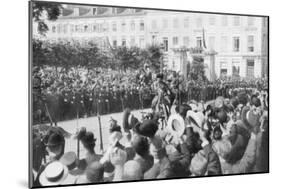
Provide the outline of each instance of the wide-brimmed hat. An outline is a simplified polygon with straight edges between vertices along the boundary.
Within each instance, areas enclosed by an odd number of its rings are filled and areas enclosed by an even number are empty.
[[[172,115],[168,118],[167,125],[167,130],[173,135],[180,136],[178,137],[182,136],[185,130],[185,122],[183,118],[178,114],[174,114]]]
[[[158,129],[158,125],[156,121],[152,120],[144,120],[142,123],[135,126],[135,130],[138,134],[146,137],[150,137],[150,138],[154,137],[154,136]]]
[[[186,118],[190,121],[192,125],[194,125],[198,128],[202,128],[205,120],[204,116],[205,115],[201,112],[188,111],[187,113],[187,117]]]
[[[60,159],[60,161],[63,165],[67,166],[68,169],[71,170],[75,168],[76,168],[77,164],[77,160],[78,160],[75,152],[69,152],[65,153]]]
[[[47,165],[43,172],[41,174],[39,178],[39,181],[42,186],[51,186],[58,185],[62,184],[65,179],[66,179],[68,175],[68,171],[67,167],[60,162],[58,160]]]

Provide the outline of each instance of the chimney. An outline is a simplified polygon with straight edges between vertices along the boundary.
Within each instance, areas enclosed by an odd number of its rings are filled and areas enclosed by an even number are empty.
[[[73,10],[73,16],[79,16],[79,8],[77,7],[76,6]]]

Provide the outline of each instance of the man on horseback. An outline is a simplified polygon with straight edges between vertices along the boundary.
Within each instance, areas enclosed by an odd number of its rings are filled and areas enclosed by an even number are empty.
[[[157,80],[155,84],[156,94],[156,95],[152,101],[152,106],[151,106],[154,112],[160,114],[161,117],[165,118],[166,122],[170,114],[170,109],[172,105],[174,100],[174,96],[171,90],[167,84],[163,81],[164,75],[161,73],[160,73],[156,75]]]

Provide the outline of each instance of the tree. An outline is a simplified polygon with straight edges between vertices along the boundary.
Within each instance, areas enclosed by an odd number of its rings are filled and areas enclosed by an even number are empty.
[[[32,41],[33,54],[32,52],[33,58],[32,56],[33,60],[33,65],[36,66],[40,67],[44,65],[48,64],[47,56],[48,52],[47,45],[46,47],[46,42],[40,41],[42,40],[34,39]]]
[[[163,53],[160,47],[161,46],[156,45],[152,45],[148,47],[143,53],[143,55],[146,59],[149,66],[157,72],[161,71],[160,70]]]
[[[37,2],[32,2],[32,11],[33,20],[38,23],[38,30],[39,34],[44,35],[49,29],[47,25],[44,21],[43,14],[46,13],[47,19],[52,21],[56,20],[61,13],[62,7],[62,5],[58,3],[52,2],[44,2],[41,1]]]
[[[81,44],[80,47],[78,55],[80,58],[79,66],[80,65],[86,67],[89,69],[92,68],[100,67],[104,66],[102,64],[100,49],[99,49],[96,44],[91,41],[87,44],[82,46]]]
[[[129,48],[125,46],[121,46],[114,49],[112,49],[113,59],[113,63],[120,69],[118,70],[122,70],[126,71],[128,68],[137,69],[143,66],[144,62],[144,58],[142,56],[142,51],[137,47],[133,47]]]

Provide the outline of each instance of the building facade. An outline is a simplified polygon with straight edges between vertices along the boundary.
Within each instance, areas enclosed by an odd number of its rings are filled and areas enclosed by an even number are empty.
[[[268,29],[268,22],[267,17],[241,16],[234,15],[208,14],[189,12],[157,11],[140,9],[135,9],[100,7],[78,7],[72,6],[64,9],[62,14],[56,21],[48,22],[49,31],[47,32],[46,39],[56,40],[61,39],[95,40],[99,45],[104,46],[109,45],[114,46],[136,46],[144,48],[148,45],[155,44],[162,44],[165,55],[164,61],[168,68],[179,71],[181,68],[181,59],[180,54],[175,52],[175,49],[184,47],[187,48],[192,48],[196,47],[203,48],[207,51],[211,51],[216,52],[213,58],[214,62],[214,70],[216,77],[238,75],[241,77],[258,78],[267,76],[268,66]]]

